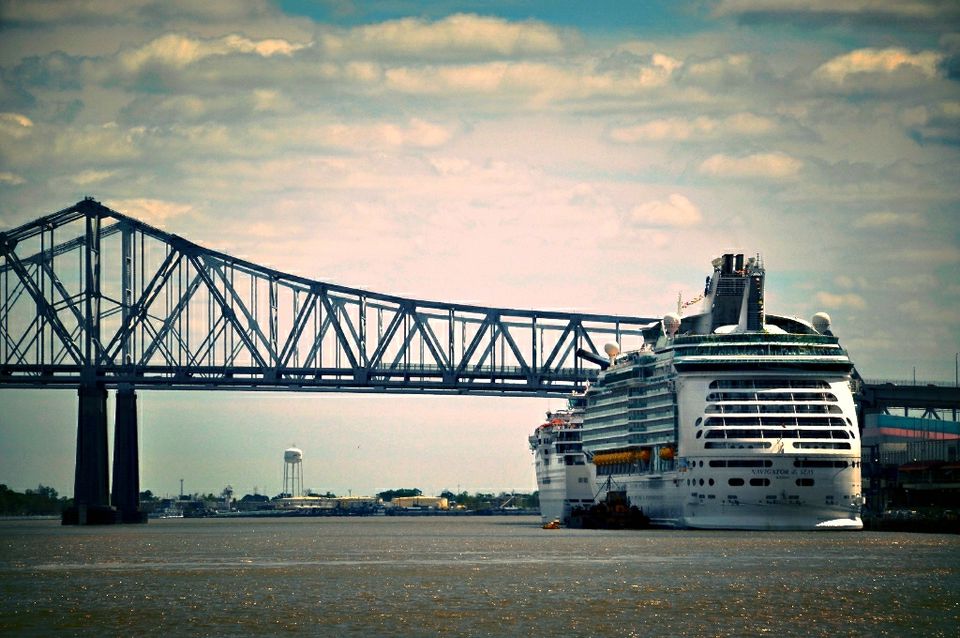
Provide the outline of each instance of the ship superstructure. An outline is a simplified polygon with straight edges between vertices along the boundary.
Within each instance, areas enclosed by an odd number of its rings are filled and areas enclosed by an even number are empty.
[[[829,317],[819,312],[811,322],[766,313],[763,305],[764,269],[761,259],[729,254],[715,260],[703,294],[703,312],[686,317],[670,314],[644,332],[645,347],[620,355],[613,343],[606,348],[611,357],[596,383],[586,391],[581,446],[591,468],[597,499],[602,501],[607,491],[625,491],[631,504],[641,508],[654,524],[677,527],[743,529],[861,529],[860,442],[850,381],[853,364],[830,330]]]
[[[547,412],[545,421],[529,438],[530,447],[534,455],[538,486],[541,517],[544,523],[558,521],[565,524],[569,522],[571,510],[578,507],[587,507],[593,503],[593,478],[582,450],[581,431],[586,400],[582,394],[574,394],[568,400],[567,409]]]

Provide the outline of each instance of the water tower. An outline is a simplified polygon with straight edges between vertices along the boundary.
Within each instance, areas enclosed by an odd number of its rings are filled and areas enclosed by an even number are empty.
[[[302,496],[303,492],[302,463],[303,452],[294,446],[284,451],[284,478],[283,493],[295,497]]]

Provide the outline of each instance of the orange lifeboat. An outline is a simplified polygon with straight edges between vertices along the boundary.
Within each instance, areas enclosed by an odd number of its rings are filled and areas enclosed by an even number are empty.
[[[659,455],[661,460],[668,461],[674,459],[674,451],[672,447],[664,447],[659,449]]]

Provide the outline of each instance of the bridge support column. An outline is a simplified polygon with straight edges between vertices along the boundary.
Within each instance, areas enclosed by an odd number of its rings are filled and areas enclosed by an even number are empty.
[[[123,523],[146,523],[147,515],[139,510],[139,460],[138,437],[137,398],[133,386],[121,385],[116,392],[112,496],[112,503],[119,513],[119,521]]]
[[[115,522],[116,511],[109,504],[107,415],[107,390],[101,383],[82,384],[78,391],[78,420],[73,508],[64,512],[62,520],[63,524],[103,524]]]

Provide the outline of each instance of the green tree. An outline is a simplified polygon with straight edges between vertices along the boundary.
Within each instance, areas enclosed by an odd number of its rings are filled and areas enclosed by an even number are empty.
[[[401,488],[397,489],[389,490],[378,493],[377,496],[386,502],[392,501],[395,498],[402,497],[422,496],[422,491],[417,488]]]
[[[41,484],[35,489],[29,489],[22,493],[17,492],[4,485],[0,485],[0,514],[17,516],[30,515],[59,515],[69,504],[71,500],[64,498],[59,498],[55,489]]]

